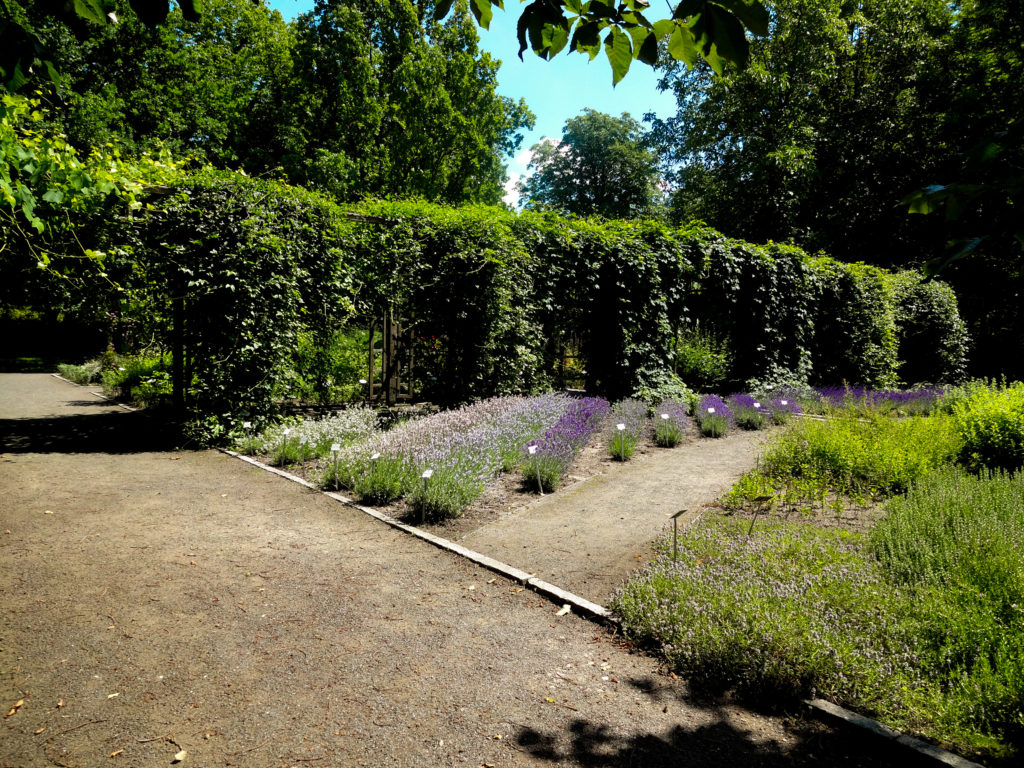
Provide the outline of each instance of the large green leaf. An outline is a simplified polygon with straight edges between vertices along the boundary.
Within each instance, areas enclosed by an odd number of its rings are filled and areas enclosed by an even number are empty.
[[[104,3],[100,0],[74,0],[74,9],[76,14],[80,17],[98,24],[104,24],[106,21]]]
[[[612,68],[613,76],[613,85],[617,85],[627,73],[631,64],[633,56],[630,37],[614,26],[606,37],[604,42],[606,55]]]
[[[595,22],[586,22],[584,23],[578,23],[574,32],[571,45],[572,50],[588,53],[591,61],[599,54],[601,48],[600,33],[599,25]]]
[[[668,52],[675,60],[683,61],[690,69],[695,65],[700,55],[693,37],[691,29],[685,26],[676,26],[669,39]]]
[[[493,11],[491,5],[491,0],[471,0],[469,6],[478,24],[485,29],[489,29],[489,25],[493,15]]]
[[[730,11],[752,32],[757,35],[767,35],[769,31],[769,24],[770,18],[767,9],[756,0],[749,2],[742,0],[716,0],[719,4]]]

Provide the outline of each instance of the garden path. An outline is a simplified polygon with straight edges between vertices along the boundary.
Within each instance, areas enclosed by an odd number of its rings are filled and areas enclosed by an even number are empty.
[[[681,527],[693,520],[705,504],[715,501],[755,464],[766,433],[740,431],[719,439],[694,439],[673,449],[656,449],[625,463],[611,463],[605,472],[541,498],[471,532],[459,540],[465,546],[526,571],[599,604],[605,606],[613,591],[632,571],[651,560],[654,539],[672,527],[671,516],[683,509],[688,511],[677,520]]]
[[[0,374],[0,706],[0,766],[169,765],[180,752],[180,766],[629,766],[905,766],[903,755],[889,755],[864,737],[796,718],[757,714],[726,700],[695,699],[688,686],[599,626],[572,615],[516,584],[391,528],[349,507],[217,452],[170,450],[146,415],[121,411],[80,389],[45,375]]]

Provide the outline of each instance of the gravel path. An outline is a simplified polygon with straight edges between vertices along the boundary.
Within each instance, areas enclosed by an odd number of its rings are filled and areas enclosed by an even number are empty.
[[[704,504],[714,501],[755,464],[758,449],[764,440],[764,432],[735,432],[722,439],[699,439],[670,450],[659,450],[624,464],[614,463],[609,471],[559,491],[465,535],[461,540],[464,545],[526,571],[602,605],[628,574],[652,558],[652,542],[670,526],[669,517],[683,509],[688,511],[678,519],[681,526],[695,517]]]
[[[795,717],[764,716],[724,701],[696,701],[684,682],[662,672],[655,660],[632,651],[611,632],[571,615],[557,617],[558,607],[506,580],[373,521],[356,511],[216,452],[170,452],[147,417],[104,405],[81,389],[43,375],[0,374],[0,706],[0,766],[162,766],[184,751],[180,766],[702,766],[897,765],[872,752],[875,744]]]

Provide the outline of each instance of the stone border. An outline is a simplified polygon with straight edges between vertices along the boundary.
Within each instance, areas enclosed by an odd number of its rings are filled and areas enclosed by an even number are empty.
[[[321,490],[311,483],[297,476],[228,449],[218,449],[223,453],[241,460],[336,500],[392,527],[480,565],[509,579],[530,587],[554,601],[563,604],[568,604],[581,614],[617,625],[609,610],[604,607],[535,577],[531,574],[467,548],[449,540],[407,524],[371,508],[362,506],[339,493]]]
[[[569,605],[582,616],[620,628],[621,624],[608,609],[533,576],[533,575],[453,542],[397,520],[372,508],[365,507],[336,492],[323,491],[308,481],[286,471],[270,466],[237,452],[221,448],[219,451],[338,501],[392,527],[473,562],[485,568],[531,588],[554,602]],[[859,729],[875,737],[885,739],[924,758],[955,768],[985,768],[979,764],[924,741],[900,732],[881,723],[822,699],[803,700],[816,717],[824,720],[831,719],[845,726]],[[684,531],[696,524],[704,516],[701,511],[683,527]]]
[[[69,380],[57,373],[51,373],[50,375],[55,378],[77,387],[90,390],[89,393],[101,399],[108,401],[115,406],[130,412],[138,412],[140,409],[125,405],[116,401],[102,393],[93,391],[87,386],[78,384]]]

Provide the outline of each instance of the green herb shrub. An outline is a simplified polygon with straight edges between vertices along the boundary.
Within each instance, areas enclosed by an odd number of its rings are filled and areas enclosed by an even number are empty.
[[[655,442],[659,447],[672,448],[679,444],[685,437],[689,421],[687,404],[674,400],[668,399],[659,403],[654,410],[655,434]]]
[[[956,431],[961,441],[960,461],[971,470],[999,469],[1010,471],[1017,471],[1024,467],[1024,383],[1017,382],[1004,386],[995,385],[978,387],[965,397],[957,399],[950,404]]]
[[[918,663],[928,676],[942,680],[948,692],[935,710],[950,733],[986,732],[1001,739],[1020,739],[1024,731],[1024,709],[1020,697],[1024,675],[1024,480],[1001,473],[980,477],[968,474],[961,468],[949,467],[931,474],[914,483],[906,495],[889,500],[885,517],[876,525],[870,539],[871,550],[889,580],[900,588],[915,590],[920,600],[919,614],[921,625]]]
[[[914,480],[952,461],[960,445],[950,418],[942,416],[899,418],[878,417],[867,420],[837,417],[826,421],[802,419],[792,421],[782,433],[772,438],[761,460],[759,472],[779,487],[797,481],[851,496],[868,494],[887,496],[904,492]]]
[[[80,365],[66,364],[62,363],[58,365],[58,372],[66,379],[76,384],[85,386],[94,383],[97,379],[102,368],[102,363],[98,360],[94,360]]]
[[[895,620],[903,610],[883,580],[881,569],[865,556],[862,536],[839,530],[823,531],[812,526],[766,520],[754,536],[748,536],[746,521],[717,517],[697,526],[679,539],[678,561],[672,561],[670,543],[646,570],[631,578],[613,597],[610,608],[621,617],[629,637],[656,644],[674,668],[698,682],[718,688],[734,687],[749,694],[772,699],[816,695],[862,704],[873,701],[886,708],[902,686],[916,682],[917,676],[912,664],[913,630]]]

